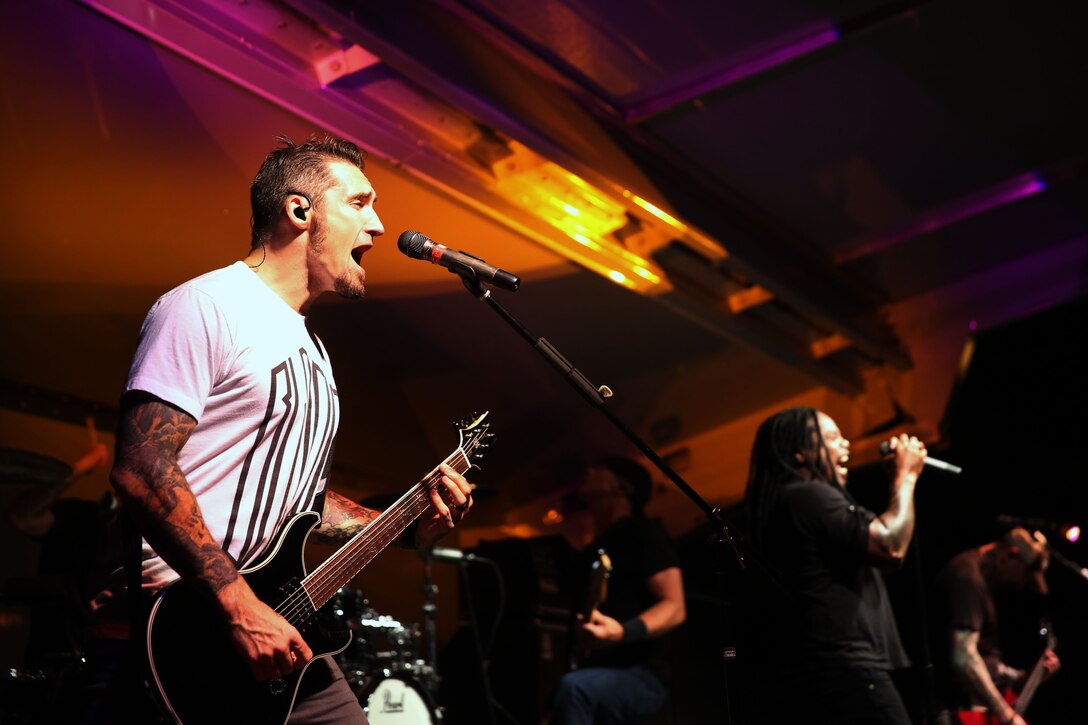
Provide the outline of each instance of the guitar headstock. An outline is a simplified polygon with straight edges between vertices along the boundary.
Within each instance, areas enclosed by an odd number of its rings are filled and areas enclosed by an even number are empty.
[[[460,422],[455,423],[459,433],[459,448],[471,467],[479,468],[479,465],[485,458],[495,434],[489,431],[490,423],[485,421],[489,411],[481,413],[474,412]]]
[[[586,598],[581,612],[582,616],[588,619],[594,610],[600,607],[605,601],[607,597],[607,583],[613,569],[611,558],[604,549],[598,549],[596,556],[590,566],[590,578],[586,592]]]
[[[1040,621],[1038,633],[1040,637],[1044,642],[1046,648],[1052,651],[1056,650],[1057,646],[1057,639],[1052,622],[1047,617]]]

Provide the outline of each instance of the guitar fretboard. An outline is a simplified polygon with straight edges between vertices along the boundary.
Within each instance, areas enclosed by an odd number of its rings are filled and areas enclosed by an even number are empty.
[[[439,483],[443,475],[437,466],[422,480],[416,484],[332,556],[316,568],[303,580],[302,584],[315,610],[325,604],[336,592],[353,578],[382,551],[400,536],[430,505],[430,493]],[[459,448],[443,462],[461,474],[467,472],[471,464],[464,452]]]

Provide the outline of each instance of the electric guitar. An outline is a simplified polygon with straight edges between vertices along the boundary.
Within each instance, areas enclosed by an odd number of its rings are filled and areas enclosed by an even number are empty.
[[[590,567],[590,579],[586,591],[586,595],[576,613],[581,616],[581,620],[576,619],[574,623],[575,628],[573,653],[570,663],[570,669],[577,669],[581,660],[589,655],[588,648],[581,647],[581,623],[589,620],[594,610],[601,606],[607,598],[607,586],[612,570],[612,561],[604,549],[598,549],[597,555]]]
[[[1046,648],[1035,663],[1018,696],[1011,688],[1004,689],[1002,693],[1007,703],[1012,707],[1016,714],[1023,716],[1043,679],[1046,675],[1045,662],[1047,651],[1054,651],[1057,646],[1057,640],[1051,625],[1047,622],[1042,625],[1040,629],[1046,639]],[[961,725],[1000,725],[998,718],[987,710],[969,710],[956,712]]]
[[[292,518],[277,536],[266,559],[240,572],[257,596],[295,626],[315,654],[307,666],[277,681],[257,681],[240,655],[233,648],[209,597],[187,581],[180,580],[163,589],[153,604],[147,628],[147,652],[150,687],[176,722],[188,724],[235,723],[283,725],[291,714],[304,672],[317,657],[328,657],[344,650],[351,641],[351,631],[326,631],[319,610],[431,505],[429,495],[443,477],[437,466],[339,550],[309,573],[305,572],[304,550],[309,534],[321,521],[317,512],[303,512]],[[495,434],[488,432],[487,412],[459,423],[459,446],[443,461],[462,475],[481,461]]]

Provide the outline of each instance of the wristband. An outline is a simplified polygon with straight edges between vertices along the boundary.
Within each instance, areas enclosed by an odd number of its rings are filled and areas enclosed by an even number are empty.
[[[641,618],[636,616],[626,621],[622,624],[623,635],[621,641],[625,643],[631,643],[641,641],[647,639],[648,635],[648,631],[646,625]]]

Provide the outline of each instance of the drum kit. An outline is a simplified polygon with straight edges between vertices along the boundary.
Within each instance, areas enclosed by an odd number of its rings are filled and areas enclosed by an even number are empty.
[[[421,656],[422,635],[418,624],[406,625],[390,616],[377,614],[359,589],[342,588],[335,595],[325,611],[329,619],[325,626],[336,629],[350,629],[354,635],[348,647],[334,657],[365,710],[371,725],[436,725],[441,722],[441,711],[436,705],[438,678],[434,664]]]

